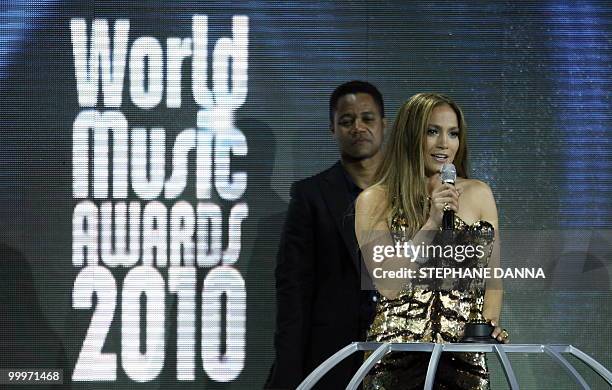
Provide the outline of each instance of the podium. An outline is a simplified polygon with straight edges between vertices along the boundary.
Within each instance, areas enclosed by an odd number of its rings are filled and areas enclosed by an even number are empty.
[[[368,342],[354,342],[340,350],[325,361],[308,375],[296,390],[309,390],[330,370],[343,360],[352,354],[359,351],[373,351],[360,367],[347,386],[345,390],[353,390],[358,387],[372,367],[389,352],[422,352],[431,354],[427,371],[424,389],[428,390],[432,389],[439,360],[442,352],[472,352],[495,353],[499,359],[504,370],[505,376],[512,390],[518,390],[519,386],[513,369],[508,358],[507,353],[546,353],[556,362],[584,389],[590,389],[590,387],[576,369],[563,357],[562,353],[569,353],[580,360],[593,370],[612,386],[612,373],[593,358],[572,345],[540,344],[479,344],[451,343],[447,344],[429,343],[390,343]]]

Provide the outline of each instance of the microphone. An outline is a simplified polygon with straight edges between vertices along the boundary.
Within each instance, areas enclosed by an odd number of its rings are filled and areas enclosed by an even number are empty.
[[[444,163],[440,171],[441,175],[441,179],[442,183],[448,183],[454,185],[457,177],[455,165],[451,163]],[[454,211],[451,209],[443,211],[442,228],[444,230],[454,230]]]

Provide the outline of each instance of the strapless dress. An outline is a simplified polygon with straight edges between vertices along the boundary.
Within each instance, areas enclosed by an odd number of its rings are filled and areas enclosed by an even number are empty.
[[[484,280],[458,278],[456,279],[443,279],[415,280],[400,292],[397,298],[391,299],[381,296],[377,303],[376,314],[373,322],[368,331],[367,340],[375,342],[405,342],[450,343],[459,342],[462,336],[476,297],[475,288],[484,288]],[[430,355],[424,352],[391,352],[375,365],[364,380],[364,389],[370,390],[423,389]],[[489,389],[489,375],[484,353],[443,353],[438,364],[434,386],[435,389]],[[482,246],[482,255],[459,262],[452,258],[430,257],[423,267],[465,267],[474,268],[487,267],[492,250],[494,237],[494,227],[486,221],[478,221],[469,225],[456,216],[453,243],[465,245]],[[405,242],[409,240],[401,218],[395,218],[392,222],[390,229],[395,242]],[[440,243],[440,233],[432,243]]]

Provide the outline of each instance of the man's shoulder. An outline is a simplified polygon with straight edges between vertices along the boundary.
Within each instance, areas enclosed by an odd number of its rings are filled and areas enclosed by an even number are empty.
[[[312,190],[316,190],[318,186],[322,181],[327,180],[332,177],[336,170],[341,169],[338,162],[330,167],[320,172],[306,178],[295,181],[292,185],[292,191],[304,192],[308,192]]]

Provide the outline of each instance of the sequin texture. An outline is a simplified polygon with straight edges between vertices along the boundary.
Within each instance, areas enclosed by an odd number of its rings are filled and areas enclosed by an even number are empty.
[[[385,342],[427,342],[446,343],[459,342],[463,335],[465,326],[477,296],[475,290],[484,289],[484,281],[480,279],[437,279],[435,280],[416,280],[408,287],[402,290],[396,298],[390,299],[382,296],[377,303],[376,315],[368,333],[368,341]],[[430,354],[421,352],[393,352],[386,355],[370,372],[364,381],[364,390],[423,389]],[[480,353],[443,353],[438,366],[434,388],[439,389],[489,389],[489,376],[484,354]],[[427,267],[486,267],[491,256],[494,233],[492,225],[485,221],[479,221],[469,225],[455,216],[455,231],[453,239],[454,243],[481,245],[485,248],[483,256],[474,258],[458,263],[452,259],[432,258],[428,261]],[[392,220],[391,231],[394,241],[405,242],[409,239],[400,217]]]

